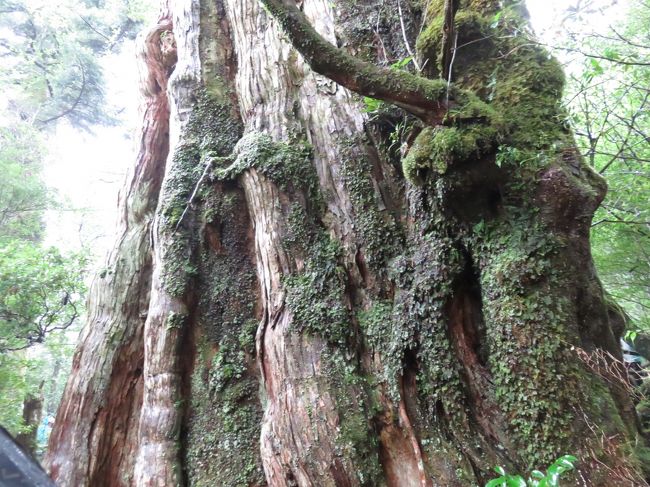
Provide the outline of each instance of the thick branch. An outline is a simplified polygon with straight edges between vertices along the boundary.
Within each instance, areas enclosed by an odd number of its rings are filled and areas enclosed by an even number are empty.
[[[378,99],[397,105],[431,125],[439,125],[447,113],[449,107],[446,101],[447,94],[446,83],[442,80],[431,80],[405,72],[377,66],[352,57],[323,38],[311,25],[305,16],[297,7],[294,0],[261,0],[263,4],[281,25],[292,44],[302,55],[310,67],[316,72],[334,81],[344,87],[361,95]]]

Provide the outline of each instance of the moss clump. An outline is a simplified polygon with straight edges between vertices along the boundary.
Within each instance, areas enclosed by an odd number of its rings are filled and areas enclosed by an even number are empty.
[[[200,344],[200,354],[192,378],[192,402],[189,406],[190,414],[185,462],[188,480],[191,485],[208,487],[216,484],[225,487],[239,487],[243,485],[263,485],[264,475],[259,455],[259,440],[262,411],[257,399],[257,382],[255,378],[244,374],[251,361],[236,351],[236,344],[225,341],[215,357],[211,361],[212,349],[205,341]]]
[[[262,410],[258,394],[258,378],[255,363],[255,334],[259,321],[255,311],[257,286],[254,261],[250,253],[250,227],[244,194],[240,189],[226,187],[221,183],[216,183],[216,187],[201,197],[201,236],[197,282],[197,294],[200,298],[196,312],[199,337],[197,360],[194,365],[191,387],[192,402],[188,408],[186,464],[188,468],[187,477],[191,485],[222,485],[226,486],[263,485],[264,477],[259,450],[259,444]]]
[[[428,174],[432,177],[444,175],[452,164],[474,158],[478,159],[493,149],[497,135],[496,127],[489,125],[474,124],[468,127],[427,127],[419,134],[409,152],[402,162],[402,167],[406,178],[414,183],[423,184],[423,174]]]
[[[487,326],[487,346],[495,396],[504,414],[508,418],[511,437],[518,448],[517,454],[528,469],[553,461],[566,447],[574,409],[580,400],[582,390],[569,356],[567,323],[571,320],[572,307],[565,296],[567,277],[556,270],[562,268],[557,259],[560,244],[554,236],[543,229],[536,214],[515,216],[514,220],[488,223],[469,244],[478,258],[484,315]]]
[[[167,328],[175,328],[179,329],[184,326],[188,319],[188,315],[185,313],[177,313],[172,311],[168,315],[166,323]]]
[[[442,14],[435,13],[434,6],[437,2],[430,2],[429,16],[433,10],[435,14],[431,17],[423,31],[421,32],[416,41],[416,46],[417,52],[421,55],[423,59],[430,59],[434,66],[428,68],[432,74],[439,75],[439,70],[438,65],[439,61],[438,58],[441,52],[441,47],[444,19]]]
[[[459,46],[453,66],[451,97],[459,103],[451,109],[444,127],[426,130],[403,162],[404,174],[412,181],[421,184],[428,170],[434,179],[447,172],[451,162],[478,159],[494,152],[500,144],[515,148],[526,158],[530,157],[530,152],[544,150],[570,139],[564,120],[566,116],[560,104],[564,78],[560,65],[541,48],[531,43],[527,34],[525,20],[518,6],[508,4],[501,8],[498,2],[478,1],[462,5],[456,14],[455,21]],[[436,75],[440,72],[439,59],[441,48],[444,2],[434,1],[428,7],[429,23],[417,40],[418,51],[426,58],[438,61],[430,63],[430,74]],[[480,50],[470,47],[480,42]],[[498,66],[494,62],[494,57],[499,57]]]
[[[444,22],[443,9],[441,3],[434,1],[429,4],[428,10],[431,20],[418,37],[416,43],[416,49],[423,59],[429,59],[428,71],[430,75],[438,76],[440,71],[439,66],[441,62],[443,28]],[[467,43],[475,42],[489,35],[491,28],[491,19],[478,11],[471,9],[460,9],[454,19],[454,27],[458,35],[456,42],[457,46],[461,46]]]
[[[338,242],[324,235],[320,235],[314,243],[302,273],[285,277],[283,282],[286,290],[286,303],[293,315],[293,322],[296,330],[303,331],[319,336],[334,344],[345,345],[351,330],[350,315],[345,302],[345,272],[338,262],[341,250]]]
[[[276,142],[266,133],[252,132],[243,136],[236,145],[232,155],[226,158],[216,158],[222,165],[215,170],[216,177],[221,180],[235,178],[247,169],[254,167],[276,184],[282,190],[286,192],[297,190],[305,191],[312,201],[320,202],[320,196],[318,182],[311,160],[311,146],[303,141],[296,141],[292,143]],[[232,162],[224,168],[222,162]]]
[[[372,487],[386,484],[379,456],[379,445],[377,435],[372,425],[371,420],[375,406],[366,398],[372,398],[372,388],[368,381],[340,350],[333,350],[325,357],[328,365],[330,382],[334,389],[335,399],[340,421],[339,432],[335,441],[337,449],[342,457],[351,459],[355,468],[357,478],[362,486]]]
[[[390,338],[391,328],[390,324],[393,306],[392,301],[380,300],[371,305],[369,309],[358,312],[357,319],[361,330],[369,346],[375,350],[385,350],[385,344],[390,343]]]
[[[564,82],[564,75],[560,64],[539,48],[526,46],[522,40],[507,48],[518,48],[516,57],[501,64],[494,74],[494,87],[491,95],[494,108],[500,111],[507,122],[507,126],[504,132],[504,144],[521,149],[530,149],[534,150],[547,148],[552,144],[565,141],[570,142],[571,137],[566,121],[566,114],[561,104],[561,99]]]

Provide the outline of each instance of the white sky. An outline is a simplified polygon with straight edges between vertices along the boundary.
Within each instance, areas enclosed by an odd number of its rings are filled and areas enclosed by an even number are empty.
[[[48,242],[66,248],[79,248],[81,242],[92,246],[95,255],[101,259],[112,244],[117,205],[117,194],[123,182],[127,168],[134,162],[135,154],[132,139],[137,121],[137,76],[133,43],[126,45],[120,54],[113,55],[104,62],[109,102],[123,111],[124,125],[116,127],[98,127],[93,135],[83,133],[63,124],[57,129],[46,168],[46,177],[49,185],[57,189],[60,195],[69,201],[68,207],[85,210],[80,212],[70,211],[57,211],[48,216]],[[615,5],[602,13],[589,14],[588,25],[592,30],[603,30],[626,10],[620,7],[627,4],[627,0],[529,0],[526,2],[535,31],[547,44],[553,44],[561,27],[560,22],[572,6],[589,4],[598,7]]]
[[[83,132],[63,123],[59,124],[49,146],[50,153],[45,166],[45,175],[48,185],[54,188],[64,201],[64,209],[60,211],[52,210],[47,216],[47,242],[64,248],[77,249],[83,244],[91,246],[95,255],[101,258],[112,242],[117,213],[117,194],[123,183],[127,168],[134,162],[135,154],[132,137],[136,131],[138,99],[137,93],[138,85],[133,42],[127,42],[121,52],[106,57],[102,63],[107,81],[107,92],[108,102],[120,115],[119,125],[112,127],[96,127],[93,134]]]

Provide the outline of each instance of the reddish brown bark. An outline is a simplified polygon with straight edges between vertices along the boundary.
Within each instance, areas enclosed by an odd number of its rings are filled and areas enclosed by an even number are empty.
[[[395,59],[406,56],[399,19],[391,17],[368,27],[365,21],[378,5],[370,0],[350,5],[318,0],[266,2],[281,26],[254,0],[187,1],[181,2],[145,37],[143,89],[145,104],[141,150],[121,201],[120,232],[105,275],[93,283],[89,319],[51,440],[48,461],[53,476],[64,485],[389,486],[477,485],[487,480],[495,463],[522,470],[560,453],[580,453],[587,467],[580,474],[596,486],[632,481],[601,466],[604,458],[620,472],[629,466],[617,443],[594,453],[601,439],[591,428],[597,422],[620,442],[637,439],[629,400],[584,368],[571,346],[616,351],[616,342],[591,263],[586,227],[604,189],[578,158],[537,147],[546,164],[538,173],[525,172],[524,161],[498,166],[492,139],[470,139],[492,122],[482,115],[487,102],[453,87],[468,106],[469,125],[437,126],[447,114],[446,82],[381,68],[350,56],[350,52]],[[551,74],[525,75],[515,91],[525,110],[537,109],[539,85],[553,92],[557,80]],[[392,102],[435,126],[426,128],[403,113],[388,109],[369,117],[359,99],[345,88]],[[459,84],[487,97],[478,81],[469,78],[486,65],[471,55],[459,61]],[[456,132],[478,146],[456,162],[438,138]],[[399,165],[407,152],[420,154],[421,181],[407,180]],[[493,12],[496,2],[461,2],[470,20]],[[523,123],[490,137],[515,145]],[[567,144],[568,133],[543,125],[557,143]],[[550,106],[541,119],[557,117],[555,97]],[[406,23],[413,31],[419,17],[407,11]],[[579,432],[584,441],[561,435],[570,427]],[[503,67],[517,74],[517,63]]]
[[[139,54],[141,74],[142,122],[139,151],[127,184],[121,194],[119,204],[120,218],[116,245],[109,256],[105,268],[92,284],[89,300],[89,320],[74,358],[72,370],[49,442],[46,464],[55,480],[62,485],[101,485],[107,482],[127,482],[131,476],[138,440],[137,426],[142,399],[143,323],[147,313],[152,268],[149,235],[151,222],[157,203],[169,141],[169,111],[166,91],[168,78],[175,63],[175,53],[164,34],[171,31],[172,23],[163,17],[160,22],[144,36]]]

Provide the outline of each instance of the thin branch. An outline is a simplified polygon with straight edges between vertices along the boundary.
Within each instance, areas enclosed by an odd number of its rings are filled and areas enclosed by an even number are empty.
[[[650,45],[646,45],[638,44],[632,41],[625,37],[616,30],[611,26],[610,25],[610,29],[615,33],[618,38],[627,44],[631,46],[636,47],[643,49],[650,49]],[[614,39],[610,38],[605,37],[608,39]]]
[[[177,233],[176,232],[183,221],[190,207],[191,207],[201,185],[207,175],[208,171],[212,165],[211,161],[212,160],[208,159],[205,166],[204,170],[201,176],[197,182],[195,186],[177,223],[174,229],[173,233]]]
[[[650,225],[650,221],[632,221],[618,220],[602,219],[592,224],[591,227],[595,227],[603,223],[623,224],[632,225]]]
[[[583,56],[590,58],[603,60],[622,65],[635,66],[650,66],[650,62],[631,61],[627,61],[606,56],[586,52],[580,49],[576,48],[556,46],[548,46],[553,49],[562,50],[568,52],[572,52],[577,53]]]
[[[78,106],[82,98],[85,91],[86,85],[85,71],[82,63],[78,63],[78,67],[80,68],[81,72],[81,79],[82,83],[77,97],[72,105],[68,108],[62,112],[54,116],[48,118],[44,120],[37,120],[38,123],[45,125],[48,123],[68,115],[74,111]]]
[[[398,10],[402,34],[406,49],[413,62],[416,69],[419,73],[422,70],[414,54],[411,49],[408,39],[402,13],[401,2],[400,0],[397,0]]]
[[[94,32],[103,38],[111,44],[112,40],[93,26],[90,22],[85,19],[81,14],[77,14],[80,19]]]
[[[458,32],[454,32],[454,39],[452,51],[452,55],[451,59],[449,63],[447,78],[447,96],[446,101],[449,102],[449,92],[451,87],[453,66],[455,59],[457,50],[456,45],[457,47]]]

